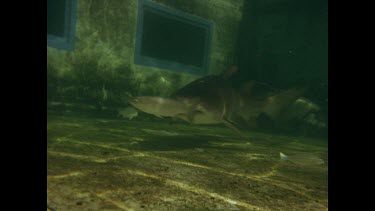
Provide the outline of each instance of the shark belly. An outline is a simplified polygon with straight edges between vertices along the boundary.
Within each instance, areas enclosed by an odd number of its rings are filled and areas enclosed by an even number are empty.
[[[128,102],[136,108],[146,113],[152,114],[156,116],[163,117],[174,117],[180,114],[185,113],[190,110],[190,105],[189,105],[182,101],[177,101],[177,100],[159,97],[152,97],[145,96],[141,97],[137,97]]]
[[[220,114],[213,113],[207,112],[203,113],[198,113],[194,115],[194,118],[192,122],[194,124],[216,124],[223,123],[223,119],[222,119]]]

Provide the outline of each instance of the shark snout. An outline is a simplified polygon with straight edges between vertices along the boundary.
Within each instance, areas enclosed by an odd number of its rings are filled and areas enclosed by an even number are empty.
[[[134,104],[136,104],[140,102],[138,98],[135,97],[130,99],[129,98],[128,103],[129,103],[134,106]]]
[[[128,100],[128,103],[132,105],[132,106],[141,110],[147,109],[145,110],[153,109],[154,105],[157,104],[157,98],[153,97],[143,96],[137,96],[139,97],[134,97]]]

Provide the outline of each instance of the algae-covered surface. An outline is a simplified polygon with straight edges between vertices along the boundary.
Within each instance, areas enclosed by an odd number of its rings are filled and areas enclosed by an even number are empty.
[[[148,121],[74,117],[52,115],[48,115],[47,124],[48,137],[47,172],[47,201],[49,210],[327,210],[328,202],[327,177],[327,140],[269,134],[248,131],[249,140],[243,140],[230,130],[222,126],[212,126],[192,125],[180,123],[170,124],[166,121],[152,122]],[[300,158],[281,161],[279,152],[291,157]]]

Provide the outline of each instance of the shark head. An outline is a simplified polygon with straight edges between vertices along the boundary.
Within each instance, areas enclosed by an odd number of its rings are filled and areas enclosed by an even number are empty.
[[[179,101],[177,100],[159,97],[147,96],[138,96],[140,97],[135,97],[130,99],[128,102],[133,106],[139,110],[146,113],[152,114],[156,116],[163,117],[174,117],[188,112],[189,110],[189,104],[183,101]]]
[[[212,112],[212,108],[204,106],[204,102],[195,100],[194,98],[174,98],[176,99],[158,97],[146,96],[140,96],[130,99],[128,102],[140,111],[160,117],[174,117],[191,123],[198,124],[207,124],[218,123],[222,122],[221,113],[216,111],[215,108]]]

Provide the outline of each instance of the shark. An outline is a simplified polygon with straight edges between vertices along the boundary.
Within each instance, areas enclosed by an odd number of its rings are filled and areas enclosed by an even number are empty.
[[[173,119],[179,119],[192,124],[223,124],[232,130],[242,138],[249,139],[238,129],[239,121],[248,123],[253,122],[257,123],[259,117],[264,117],[271,122],[277,119],[283,110],[299,98],[304,90],[296,89],[290,89],[266,95],[260,95],[253,91],[255,87],[259,87],[259,83],[252,80],[245,83],[238,88],[233,87],[233,77],[238,71],[237,66],[232,66],[218,75],[210,75],[199,78],[191,82],[174,92],[169,97],[145,96],[140,96],[129,99],[129,103],[140,111],[160,117],[170,117]]]

